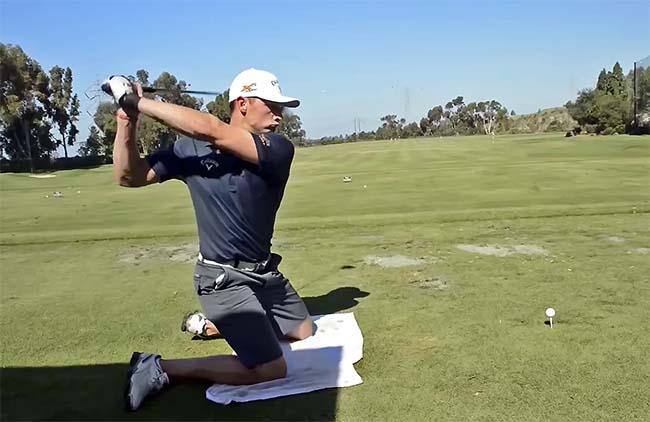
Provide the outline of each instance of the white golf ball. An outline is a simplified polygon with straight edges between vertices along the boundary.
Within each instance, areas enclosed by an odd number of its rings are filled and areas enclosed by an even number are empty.
[[[545,312],[547,317],[551,318],[554,317],[556,312],[555,312],[554,308],[547,308]]]

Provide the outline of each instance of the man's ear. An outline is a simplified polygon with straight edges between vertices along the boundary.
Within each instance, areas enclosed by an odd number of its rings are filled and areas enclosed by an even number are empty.
[[[239,97],[236,101],[240,111],[242,115],[245,115],[249,107],[250,101],[250,99],[242,97]]]

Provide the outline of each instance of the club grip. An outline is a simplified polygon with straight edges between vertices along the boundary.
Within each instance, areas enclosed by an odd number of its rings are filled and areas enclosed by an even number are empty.
[[[101,85],[101,90],[107,94],[112,96],[112,91],[109,83],[107,82],[106,82]]]
[[[148,93],[153,93],[157,91],[158,90],[154,87],[147,87],[143,86],[142,88],[143,92]]]

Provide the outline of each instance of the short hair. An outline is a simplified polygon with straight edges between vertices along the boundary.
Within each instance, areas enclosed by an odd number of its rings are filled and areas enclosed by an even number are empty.
[[[232,115],[235,109],[235,104],[236,100],[234,100],[230,102],[229,105],[230,114]]]

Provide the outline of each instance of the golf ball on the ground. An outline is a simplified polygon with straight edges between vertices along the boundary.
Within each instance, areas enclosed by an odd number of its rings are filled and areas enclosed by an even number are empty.
[[[547,308],[545,312],[547,317],[551,318],[555,316],[555,312],[554,308]]]

